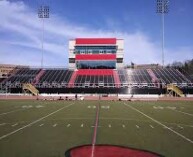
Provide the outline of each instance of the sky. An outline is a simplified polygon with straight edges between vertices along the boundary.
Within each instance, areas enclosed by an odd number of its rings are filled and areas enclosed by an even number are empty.
[[[91,37],[100,38],[113,37],[120,39],[124,39],[124,63],[129,64],[132,62],[136,64],[161,64],[162,62],[161,36],[162,32],[161,21],[161,16],[156,13],[156,0],[0,0],[0,64],[14,64],[36,66],[41,66],[42,42],[42,19],[39,19],[37,13],[38,8],[42,5],[50,6],[50,17],[44,20],[44,66],[57,67],[68,67],[68,43],[69,39],[80,38],[87,38]],[[170,0],[169,5],[169,13],[165,17],[165,65],[176,61],[185,61],[193,58],[193,14],[192,10],[193,6],[193,0]]]

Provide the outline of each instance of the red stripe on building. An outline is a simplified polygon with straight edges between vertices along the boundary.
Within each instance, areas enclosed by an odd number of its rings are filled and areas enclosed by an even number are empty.
[[[80,69],[77,71],[77,75],[94,75],[96,76],[101,75],[113,75],[113,70],[111,69]]]
[[[116,44],[116,38],[77,38],[75,39],[76,43],[77,44]]]
[[[75,60],[116,60],[116,55],[114,54],[78,54],[75,56]]]

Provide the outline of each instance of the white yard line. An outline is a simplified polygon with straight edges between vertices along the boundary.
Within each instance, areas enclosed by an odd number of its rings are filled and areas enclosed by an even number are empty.
[[[187,113],[182,111],[174,110],[172,111],[174,111],[185,114],[186,115],[193,116],[193,114]]]
[[[156,123],[162,126],[163,127],[167,128],[169,130],[178,136],[189,142],[193,144],[193,141],[190,139],[181,134],[170,128],[165,125],[157,120],[149,116],[137,109],[133,107],[132,106],[125,103],[123,104],[126,106],[127,106],[132,109],[146,117],[150,119]]]
[[[8,112],[0,113],[0,117],[2,115],[4,115],[15,112],[22,110],[26,110],[24,109],[18,109],[16,110],[10,111]]]
[[[65,106],[49,114],[34,121],[29,124],[26,125],[22,127],[11,132],[0,137],[0,141],[1,140],[5,138],[18,132],[19,131],[24,129],[42,120],[60,111],[64,109],[65,108],[69,107],[74,104],[70,104],[70,105]]]

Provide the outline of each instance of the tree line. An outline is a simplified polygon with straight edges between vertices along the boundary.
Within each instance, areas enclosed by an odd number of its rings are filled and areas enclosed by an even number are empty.
[[[171,64],[168,64],[167,67],[171,67],[179,69],[181,72],[186,73],[192,76],[193,78],[193,59],[189,60],[186,60],[188,61],[182,62],[176,61]]]

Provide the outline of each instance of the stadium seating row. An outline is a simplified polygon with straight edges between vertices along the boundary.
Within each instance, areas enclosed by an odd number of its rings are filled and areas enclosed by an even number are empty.
[[[122,87],[141,88],[163,88],[167,86],[167,84],[173,84],[181,88],[188,87],[193,87],[193,80],[189,77],[181,73],[179,70],[171,68],[163,68],[141,69],[120,69],[116,70],[108,69],[91,69],[74,71],[69,69],[45,69],[35,68],[37,69],[29,68],[20,68],[12,75],[8,79],[2,80],[1,85],[7,86],[9,88],[21,88],[23,83],[31,83],[39,88],[52,87],[60,88],[69,87],[71,88],[76,87],[80,88],[99,87],[113,87],[118,88]]]

